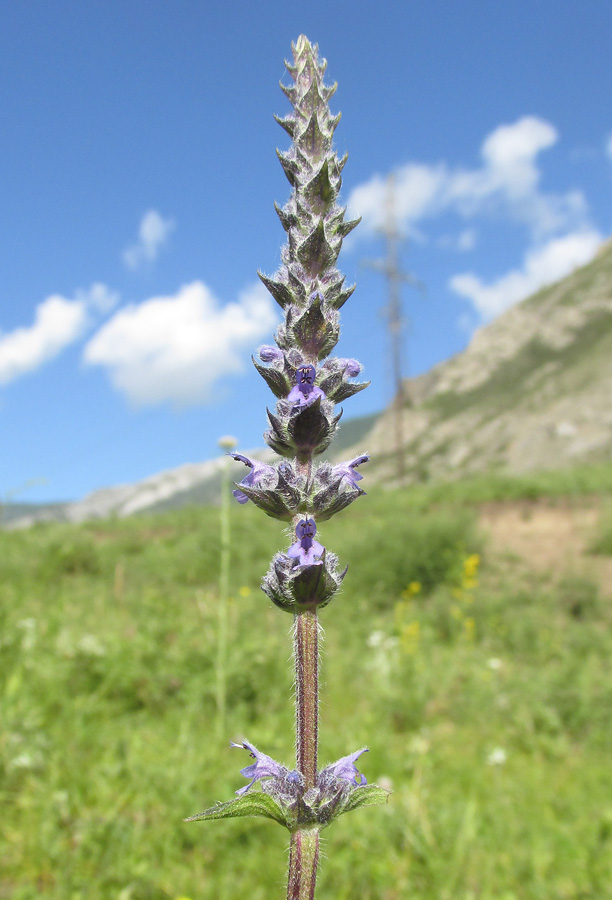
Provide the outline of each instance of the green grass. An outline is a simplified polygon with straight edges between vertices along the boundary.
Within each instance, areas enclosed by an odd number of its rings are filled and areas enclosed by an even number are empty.
[[[374,491],[323,528],[322,540],[350,564],[343,592],[321,615],[326,632],[322,659],[321,762],[327,762],[368,743],[364,772],[394,789],[387,806],[346,815],[325,834],[318,897],[339,900],[598,900],[611,895],[612,783],[608,752],[612,738],[611,612],[593,581],[568,577],[557,585],[490,559],[476,525],[471,502],[487,493],[484,481],[388,494]],[[215,738],[215,640],[219,542],[218,511],[204,508],[84,526],[44,525],[25,532],[0,532],[0,847],[0,899],[123,900],[270,898],[284,896],[287,839],[281,828],[263,819],[184,824],[181,819],[233,794],[244,782],[238,770],[249,761]],[[291,764],[293,752],[289,617],[271,606],[257,585],[271,555],[284,542],[277,524],[249,507],[232,509],[233,555],[229,619],[228,738],[247,737],[264,751]],[[612,482],[603,469],[578,479],[582,489]],[[513,496],[507,482],[492,480],[487,497]]]
[[[591,543],[589,548],[590,552],[595,554],[612,556],[612,509],[609,505],[603,512],[598,523],[597,533]]]
[[[493,470],[485,473],[448,481],[439,480],[414,484],[401,495],[399,502],[411,510],[420,512],[439,507],[473,506],[488,502],[550,499],[568,501],[593,496],[601,497],[612,494],[612,462],[607,462],[584,464],[570,468],[543,470],[522,475],[513,475]],[[374,497],[378,496],[377,491],[372,491]]]

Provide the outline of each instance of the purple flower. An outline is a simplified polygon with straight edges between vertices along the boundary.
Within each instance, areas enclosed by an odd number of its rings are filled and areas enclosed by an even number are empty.
[[[362,489],[358,488],[356,482],[362,480],[363,476],[356,471],[357,467],[369,460],[369,456],[365,454],[348,461],[332,467],[334,475],[347,479],[351,487],[355,488],[361,493],[366,493]]]
[[[347,781],[354,786],[365,785],[367,781],[364,775],[360,773],[355,765],[355,760],[359,758],[363,753],[368,751],[367,746],[353,753],[338,760],[334,763],[322,770],[319,777],[325,782],[326,776],[330,776]]]
[[[262,361],[268,363],[283,358],[283,354],[281,350],[271,345],[263,345],[259,350],[259,356]]]
[[[228,454],[237,461],[241,461],[251,469],[240,483],[247,486],[255,486],[263,479],[271,475],[276,476],[276,472],[273,467],[237,453]],[[241,504],[247,503],[249,498],[244,492],[238,488],[232,492],[237,501]]]
[[[322,363],[321,368],[327,372],[339,372],[348,378],[353,378],[359,375],[363,368],[362,364],[357,360],[353,358],[330,358]]]
[[[287,397],[288,401],[293,403],[295,407],[300,407],[308,405],[318,398],[325,399],[325,394],[323,390],[315,384],[316,370],[313,365],[301,365],[296,371],[296,385],[292,388]]]
[[[286,554],[289,558],[297,560],[295,564],[304,565],[320,565],[322,561],[318,558],[324,554],[324,547],[313,538],[317,531],[315,521],[311,517],[300,521],[296,528],[296,536],[298,539],[289,549]]]
[[[338,361],[344,363],[344,371],[347,377],[356,377],[359,375],[363,368],[361,364],[358,360],[352,358],[340,360]]]
[[[247,749],[255,762],[240,770],[242,775],[246,778],[251,779],[250,783],[237,790],[236,794],[240,796],[250,789],[255,783],[255,782],[264,778],[283,778],[289,775],[287,768],[283,766],[270,757],[258,751],[256,747],[247,741],[244,741],[240,744],[230,742],[230,748]]]

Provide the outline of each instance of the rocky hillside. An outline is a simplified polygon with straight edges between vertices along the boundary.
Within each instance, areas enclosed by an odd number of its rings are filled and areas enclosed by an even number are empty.
[[[205,462],[185,465],[158,473],[134,484],[124,484],[97,490],[79,501],[71,503],[40,505],[16,504],[4,507],[0,521],[5,527],[16,528],[27,527],[40,521],[61,521],[77,523],[88,520],[113,516],[123,517],[146,511],[150,511],[193,503],[214,503],[219,493],[223,457]]]
[[[568,466],[577,461],[598,461],[612,458],[612,242],[608,241],[593,261],[561,281],[540,291],[477,331],[467,349],[417,378],[406,380],[407,402],[403,409],[404,458],[407,481],[452,477],[498,468],[514,473]],[[393,448],[393,413],[388,410],[380,417],[365,443],[373,458],[369,474],[379,480],[393,479],[397,470]]]

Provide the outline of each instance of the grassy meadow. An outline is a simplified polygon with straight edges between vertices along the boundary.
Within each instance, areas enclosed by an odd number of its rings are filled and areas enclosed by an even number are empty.
[[[612,666],[611,595],[589,562],[612,554],[612,465],[519,480],[492,476],[450,486],[421,487],[392,493],[374,490],[322,528],[321,539],[350,566],[342,594],[320,615],[325,631],[322,662],[321,763],[368,745],[361,770],[392,791],[387,806],[350,813],[325,832],[317,897],[344,900],[597,900],[612,896]],[[184,824],[182,819],[231,796],[245,781],[238,771],[250,761],[246,753],[228,749],[229,739],[246,738],[277,759],[293,764],[293,716],[289,616],[273,607],[258,587],[271,555],[284,541],[279,525],[250,507],[231,510],[232,550],[227,671],[228,718],[221,730],[214,704],[219,557],[219,511],[205,507],[77,526],[47,524],[0,535],[0,898],[66,900],[266,900],[284,895],[287,834],[265,818]],[[493,550],[479,519],[480,504],[525,502],[596,504],[602,515],[583,568],[534,569],[513,554]]]

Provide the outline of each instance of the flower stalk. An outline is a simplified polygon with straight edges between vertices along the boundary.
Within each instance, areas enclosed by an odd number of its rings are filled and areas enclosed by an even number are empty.
[[[288,883],[287,900],[314,900],[319,854],[319,830],[299,830],[291,835]]]
[[[305,790],[311,789],[316,784],[318,749],[318,700],[319,676],[318,653],[319,623],[316,612],[310,611],[295,615],[294,630],[295,680],[296,702],[296,757],[297,769],[303,776]]]
[[[274,338],[276,346],[263,345],[253,363],[277,399],[274,410],[268,409],[269,429],[263,434],[267,443],[283,460],[272,466],[236,453],[230,454],[249,469],[233,493],[239,503],[253,502],[269,516],[292,524],[293,543],[273,557],[261,588],[277,607],[293,615],[296,727],[296,769],[290,770],[245,741],[230,746],[246,749],[255,761],[240,771],[250,782],[238,790],[236,800],[218,804],[187,821],[249,815],[266,816],[286,826],[291,835],[287,900],[314,900],[319,850],[319,831],[339,816],[356,808],[386,802],[388,792],[367,782],[354,763],[368,748],[362,748],[318,770],[319,674],[319,612],[336,596],[347,570],[341,570],[336,556],[321,543],[317,527],[364,494],[357,468],[369,460],[367,454],[337,465],[314,460],[330,446],[342,414],[335,406],[368,386],[354,381],[362,369],[358,360],[330,356],[340,337],[339,311],[353,292],[335,265],[344,238],[359,222],[346,220],[338,199],[346,156],[339,160],[333,148],[333,135],[341,116],[330,113],[329,102],[337,87],[324,84],[326,61],[318,57],[318,48],[302,35],[292,47],[294,61],[285,63],[293,84],[280,86],[294,108],[288,116],[276,119],[293,141],[288,152],[276,152],[293,191],[286,206],[275,208],[288,239],[281,253],[282,266],[273,276],[257,273],[284,314]]]

